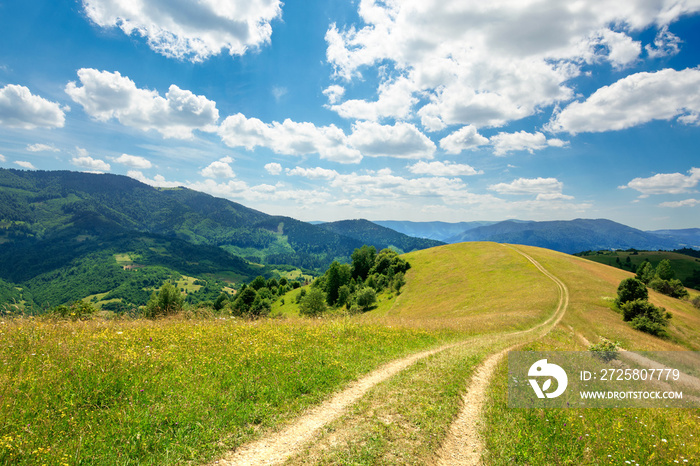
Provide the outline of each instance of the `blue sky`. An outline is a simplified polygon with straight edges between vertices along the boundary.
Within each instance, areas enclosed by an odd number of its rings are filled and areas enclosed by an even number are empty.
[[[0,167],[47,170],[61,169],[124,174],[155,186],[187,186],[267,212],[308,220],[368,219],[372,220],[457,221],[518,219],[545,220],[607,218],[642,229],[700,227],[700,2],[694,0],[562,1],[550,0],[449,1],[445,0],[346,1],[204,0],[198,2],[159,0],[90,0],[59,2],[35,0],[30,8],[21,2],[0,1]]]

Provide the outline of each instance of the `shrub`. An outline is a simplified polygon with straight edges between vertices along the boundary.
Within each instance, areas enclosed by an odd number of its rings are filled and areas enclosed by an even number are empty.
[[[627,278],[620,283],[617,291],[618,297],[616,301],[617,305],[620,306],[628,302],[638,300],[646,300],[648,297],[648,292],[644,283],[636,278]]]
[[[667,335],[664,324],[655,321],[645,315],[641,315],[634,318],[630,323],[633,328],[652,335],[657,336],[665,336]]]
[[[665,280],[657,277],[649,282],[649,287],[658,292],[675,298],[681,298],[688,297],[689,293],[685,288],[680,280],[676,279]]]
[[[52,309],[51,314],[55,317],[65,319],[69,319],[74,321],[81,320],[88,320],[95,314],[96,310],[90,302],[82,301],[73,302],[70,306],[62,305],[58,306]]]
[[[324,292],[318,288],[311,288],[300,301],[299,314],[306,316],[318,316],[322,314],[326,311],[326,297]]]
[[[636,300],[625,303],[622,307],[623,320],[629,321],[632,327],[638,330],[657,336],[664,336],[666,333],[664,329],[667,325],[672,315],[663,308],[659,308],[644,300]]]
[[[165,283],[158,293],[153,292],[148,302],[144,311],[144,317],[151,318],[155,318],[161,316],[173,315],[179,313],[182,309],[184,300],[180,292],[175,286],[170,283]]]
[[[364,311],[368,310],[372,306],[375,304],[377,299],[375,290],[369,287],[365,287],[357,292],[356,300],[356,304]]]
[[[696,295],[691,301],[691,302],[696,308],[700,309],[700,295]]]
[[[609,362],[613,360],[618,358],[619,343],[602,338],[600,343],[594,344],[589,346],[589,351],[591,351],[593,355],[606,362]]]

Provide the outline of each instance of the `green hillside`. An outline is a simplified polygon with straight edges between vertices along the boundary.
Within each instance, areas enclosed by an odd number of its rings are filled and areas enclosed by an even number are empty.
[[[632,272],[635,272],[637,267],[647,259],[655,268],[662,260],[669,260],[676,277],[681,280],[685,286],[693,288],[700,289],[700,258],[685,254],[673,251],[646,251],[628,250],[626,251],[589,251],[576,254],[576,255],[584,258],[593,261]],[[692,250],[687,250],[692,253]]]

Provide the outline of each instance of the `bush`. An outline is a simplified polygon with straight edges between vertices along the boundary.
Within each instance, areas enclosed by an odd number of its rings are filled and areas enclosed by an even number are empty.
[[[648,292],[645,284],[641,281],[635,278],[627,278],[620,283],[617,291],[618,297],[615,303],[619,306],[631,301],[648,299]]]
[[[69,319],[74,321],[81,320],[87,320],[93,317],[96,311],[96,309],[89,302],[81,301],[73,302],[70,306],[62,305],[58,306],[52,309],[51,314],[55,317],[65,319]]]
[[[649,282],[649,287],[658,292],[675,298],[684,298],[690,295],[683,285],[681,281],[677,279],[665,280],[657,277]]]
[[[375,304],[377,299],[375,290],[369,287],[365,287],[357,292],[356,300],[356,304],[364,311],[368,310]]]
[[[165,283],[158,293],[153,292],[146,306],[144,313],[144,317],[150,318],[154,318],[162,316],[174,315],[182,311],[184,300],[181,293],[175,286],[170,283]]]
[[[691,301],[691,302],[696,308],[700,309],[700,295],[696,295]]]
[[[667,335],[664,324],[655,321],[647,316],[642,315],[634,318],[631,322],[631,326],[635,329],[656,336],[665,336]]]
[[[592,354],[605,362],[609,362],[613,360],[618,358],[619,343],[605,339],[601,339],[601,342],[589,346],[589,350]]]
[[[326,297],[324,292],[318,288],[310,288],[310,289],[301,300],[299,310],[300,315],[313,317],[314,316],[318,316],[322,314],[326,311]]]
[[[630,322],[631,326],[636,329],[657,336],[664,336],[666,333],[664,329],[667,325],[672,315],[663,308],[659,308],[644,300],[635,300],[624,304],[622,307],[623,315],[623,320]]]

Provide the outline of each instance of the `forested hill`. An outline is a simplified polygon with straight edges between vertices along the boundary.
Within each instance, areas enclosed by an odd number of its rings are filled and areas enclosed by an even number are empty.
[[[226,284],[220,280],[239,282],[270,273],[272,265],[286,264],[309,269],[323,270],[335,259],[348,258],[354,249],[362,246],[361,242],[292,218],[271,216],[236,203],[184,188],[166,189],[155,188],[124,176],[56,171],[27,171],[0,169],[0,302],[20,302],[42,306],[59,304],[96,295],[102,300],[139,305],[145,303],[151,290],[173,277],[186,276],[199,278],[201,289],[206,291],[209,284],[216,282],[219,290]],[[203,293],[194,299],[211,299]]]
[[[346,220],[319,224],[318,226],[326,230],[361,241],[362,243],[375,246],[378,251],[385,248],[396,248],[400,253],[429,248],[446,244],[440,241],[429,239],[413,237],[400,233],[394,230],[363,219],[356,220]]]
[[[8,170],[0,169],[0,218],[2,222],[0,241],[35,240],[49,239],[67,228],[78,234],[89,235],[97,233],[124,231],[156,234],[189,242],[198,245],[219,246],[231,253],[243,256],[253,261],[278,264],[287,264],[316,269],[324,268],[335,258],[349,256],[355,248],[362,245],[358,241],[288,217],[271,216],[236,203],[184,188],[164,189],[154,188],[127,177],[108,174],[92,174],[61,171],[53,172]]]

